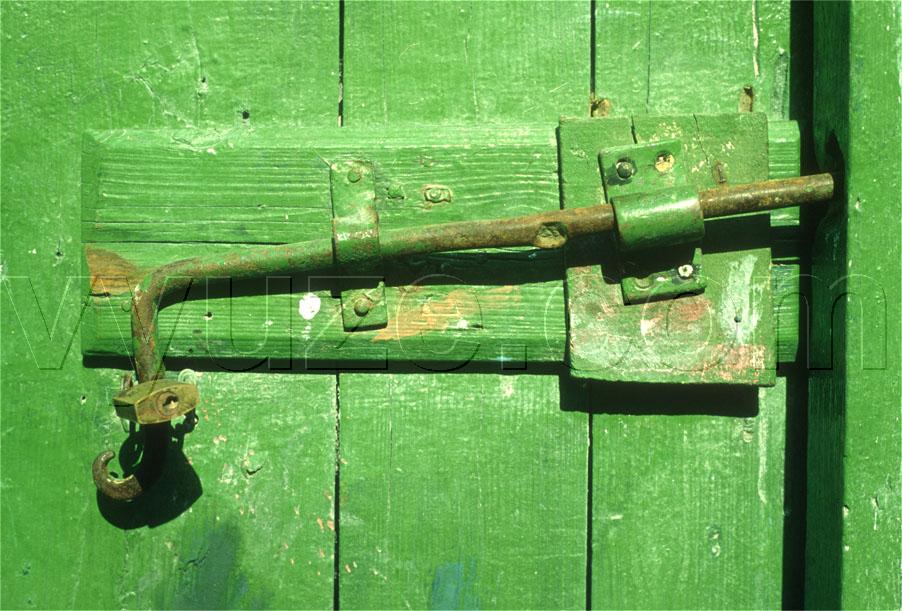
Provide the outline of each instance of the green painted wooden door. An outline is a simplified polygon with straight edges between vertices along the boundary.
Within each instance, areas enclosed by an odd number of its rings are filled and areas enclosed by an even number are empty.
[[[442,372],[412,361],[380,371],[314,370],[271,363],[234,372],[234,363],[185,356],[169,368],[198,383],[203,400],[198,427],[168,450],[179,477],[133,506],[119,506],[97,499],[87,469],[99,448],[114,447],[127,457],[130,447],[109,405],[128,362],[79,355],[85,315],[81,204],[82,137],[89,130],[177,128],[214,130],[330,126],[386,128],[428,139],[432,124],[511,127],[546,123],[552,135],[559,116],[620,115],[762,111],[770,118],[812,120],[804,103],[804,12],[786,2],[329,2],[2,3],[2,434],[0,605],[12,608],[225,607],[326,608],[778,607],[802,605],[805,579],[805,445],[806,371],[800,365],[781,369],[776,387],[757,390],[682,389],[662,398],[649,386],[578,385],[552,367],[509,370],[479,364]],[[537,278],[515,307],[543,311],[563,328],[563,278]],[[180,253],[207,245],[135,244],[122,237],[104,243],[113,251]],[[194,232],[220,235],[200,215],[174,210],[166,230],[194,221]],[[492,278],[480,275],[450,290],[493,289]],[[533,198],[557,205],[556,183]],[[846,602],[892,606],[889,598]],[[547,332],[526,323],[523,336]],[[230,320],[216,311],[208,324]],[[792,252],[785,265],[803,265]]]

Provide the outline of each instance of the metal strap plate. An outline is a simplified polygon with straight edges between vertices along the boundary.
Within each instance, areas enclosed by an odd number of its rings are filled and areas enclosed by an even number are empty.
[[[707,221],[699,258],[691,257],[704,271],[708,283],[702,294],[631,304],[625,303],[621,283],[623,271],[616,238],[596,237],[571,244],[568,249],[567,293],[569,365],[574,376],[599,380],[659,383],[705,383],[765,386],[775,384],[775,345],[770,277],[769,219],[767,213],[730,220]],[[737,184],[768,178],[767,123],[763,115],[745,113],[733,115],[612,118],[562,120],[559,132],[563,202],[564,207],[580,207],[605,198],[598,153],[612,147],[679,140],[680,150],[670,151],[685,164],[687,185],[702,191],[722,183]]]
[[[360,160],[346,160],[330,165],[331,194],[333,214],[333,248],[336,266],[340,275],[339,281],[343,326],[346,331],[364,330],[385,327],[387,323],[387,312],[379,241],[378,218],[375,202],[375,182],[372,162]]]

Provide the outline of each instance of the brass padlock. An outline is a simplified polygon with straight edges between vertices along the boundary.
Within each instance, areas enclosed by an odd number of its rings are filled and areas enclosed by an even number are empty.
[[[142,425],[167,422],[184,415],[195,409],[199,401],[199,392],[194,384],[162,379],[158,379],[137,384],[119,393],[112,401],[118,416]]]

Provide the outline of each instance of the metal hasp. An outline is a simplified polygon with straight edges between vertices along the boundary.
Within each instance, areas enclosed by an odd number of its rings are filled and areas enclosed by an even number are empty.
[[[563,209],[579,210],[589,202],[606,201],[613,205],[618,232],[616,236],[597,236],[569,246],[567,271],[568,351],[571,376],[605,381],[646,383],[772,385],[776,381],[776,341],[771,284],[771,215],[759,213],[766,207],[744,206],[739,192],[754,192],[766,202],[769,188],[762,181],[768,177],[768,122],[762,114],[739,113],[732,115],[689,115],[562,120],[558,131]],[[729,209],[743,218],[701,222]],[[795,182],[802,189],[818,187]]]
[[[162,266],[148,274],[134,293],[132,301],[132,331],[138,385],[121,393],[116,399],[117,411],[133,415],[145,432],[145,446],[158,446],[169,434],[169,419],[189,414],[198,401],[194,386],[164,380],[163,348],[156,331],[160,304],[178,301],[175,297],[184,296],[193,282],[209,277],[227,277],[242,279],[281,274],[322,272],[333,275],[336,258],[332,239],[324,239],[292,244],[252,247],[224,256],[188,258]],[[615,212],[608,203],[586,207],[494,220],[451,223],[382,231],[378,250],[355,249],[361,265],[369,265],[382,259],[477,248],[512,246],[532,246],[545,249],[559,248],[575,238],[610,234],[615,228]],[[698,199],[705,218],[752,212],[825,200],[832,196],[834,182],[828,174],[798,179],[782,180],[699,193]],[[105,451],[95,459],[93,471],[94,480],[100,492],[113,499],[128,500],[140,494],[152,480],[142,481],[140,473],[159,470],[143,469],[144,462],[135,474],[123,479],[112,478],[106,468],[114,453]]]
[[[375,203],[375,185],[373,163],[362,160],[349,160],[333,164],[330,169],[330,181],[333,216],[333,246],[335,266],[338,276],[344,331],[366,330],[387,326],[387,313],[379,238],[378,214]]]
[[[705,231],[697,190],[688,186],[687,169],[682,157],[683,146],[679,140],[667,140],[656,143],[605,148],[598,156],[606,196],[614,207],[618,238],[620,281],[624,303],[633,304],[703,292],[708,282],[702,271],[700,242]]]

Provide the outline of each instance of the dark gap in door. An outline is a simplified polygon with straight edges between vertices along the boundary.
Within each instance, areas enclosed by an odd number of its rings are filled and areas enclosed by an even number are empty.
[[[341,431],[340,408],[340,371],[335,371],[335,451],[333,501],[334,537],[333,542],[333,609],[340,610],[340,535],[341,531],[340,502]],[[345,21],[345,0],[339,0],[338,11],[338,110],[338,124],[341,128],[344,123],[344,59],[345,37],[344,33]]]

